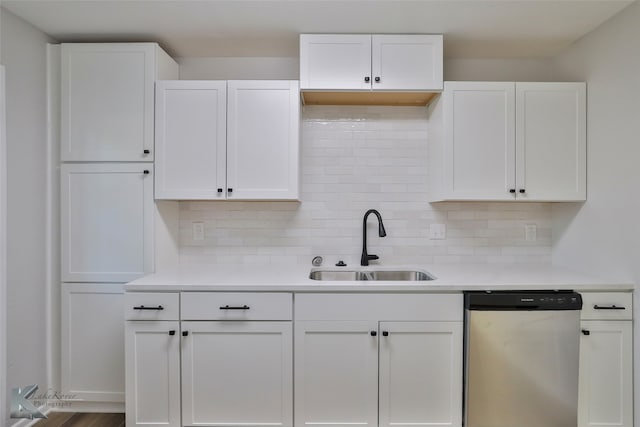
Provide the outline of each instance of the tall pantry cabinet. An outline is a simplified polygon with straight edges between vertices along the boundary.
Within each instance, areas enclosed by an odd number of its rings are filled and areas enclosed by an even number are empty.
[[[60,132],[61,276],[62,280],[61,323],[61,387],[63,392],[84,400],[83,408],[91,409],[91,405],[124,402],[125,385],[123,284],[154,270],[154,230],[161,221],[153,198],[154,154],[154,86],[157,79],[175,79],[179,76],[177,63],[155,43],[67,43],[60,46]]]

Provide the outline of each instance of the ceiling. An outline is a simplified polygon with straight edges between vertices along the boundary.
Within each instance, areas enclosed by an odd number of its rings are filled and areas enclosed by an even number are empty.
[[[255,56],[294,57],[298,55],[298,33],[444,33],[445,56],[449,58],[536,58],[551,57],[629,5],[633,0],[330,0],[24,0],[2,0],[3,6],[61,42],[70,41],[158,41],[173,57]]]

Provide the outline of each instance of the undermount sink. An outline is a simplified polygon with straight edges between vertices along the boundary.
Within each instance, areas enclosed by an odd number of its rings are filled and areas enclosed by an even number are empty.
[[[315,270],[310,273],[310,279],[324,281],[427,281],[435,279],[426,272],[415,270],[365,270],[361,271],[345,270]]]

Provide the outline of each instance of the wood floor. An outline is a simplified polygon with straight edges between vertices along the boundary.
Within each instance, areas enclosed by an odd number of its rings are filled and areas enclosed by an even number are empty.
[[[34,425],[36,427],[125,427],[125,415],[121,413],[84,413],[62,412],[50,412],[47,419],[41,420]]]

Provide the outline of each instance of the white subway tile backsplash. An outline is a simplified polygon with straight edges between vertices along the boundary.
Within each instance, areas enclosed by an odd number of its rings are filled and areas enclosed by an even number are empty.
[[[425,107],[352,107],[306,106],[303,111],[301,133],[301,202],[207,202],[189,201],[180,203],[180,255],[182,263],[233,264],[298,264],[309,265],[313,256],[322,254],[328,267],[342,259],[349,264],[359,264],[362,238],[362,216],[367,209],[374,208],[380,210],[387,232],[387,238],[378,238],[375,218],[368,218],[369,251],[380,256],[382,265],[448,263],[549,263],[551,250],[551,203],[452,202],[428,204],[428,148],[429,126]],[[429,238],[430,223],[444,223],[447,228],[447,240],[433,240]],[[192,221],[202,221],[205,225],[205,241],[192,241]],[[537,227],[537,241],[525,241],[524,225],[534,223]]]

